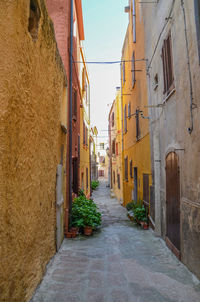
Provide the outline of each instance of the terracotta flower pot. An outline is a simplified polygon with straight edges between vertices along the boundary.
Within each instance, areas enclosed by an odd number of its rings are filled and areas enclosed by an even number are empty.
[[[70,233],[72,233],[73,238],[76,237],[77,233],[78,233],[79,229],[78,227],[71,227],[70,229]]]
[[[145,222],[141,222],[141,225],[144,230],[147,230],[149,227],[147,223]]]
[[[92,227],[91,226],[87,226],[85,227],[84,228],[84,235],[90,236],[92,233]]]

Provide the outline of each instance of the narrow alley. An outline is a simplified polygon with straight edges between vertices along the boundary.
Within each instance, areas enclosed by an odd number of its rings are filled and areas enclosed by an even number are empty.
[[[101,181],[98,189],[94,192],[93,197],[97,203],[102,213],[103,220],[101,230],[90,237],[80,236],[74,239],[65,239],[60,250],[48,265],[47,271],[42,282],[39,286],[31,302],[50,302],[54,301],[63,302],[153,302],[199,302],[200,289],[198,281],[176,257],[171,252],[166,246],[163,240],[154,236],[152,230],[146,231],[143,230],[130,221],[127,217],[125,208],[121,207],[116,198],[110,198],[110,191],[105,181]]]

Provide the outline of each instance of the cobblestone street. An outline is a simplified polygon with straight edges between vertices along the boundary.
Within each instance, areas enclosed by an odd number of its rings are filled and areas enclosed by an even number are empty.
[[[110,190],[106,186],[106,182],[102,181],[99,188],[93,194],[93,198],[98,204],[103,215],[103,222],[101,230],[88,238],[81,236],[74,239],[65,239],[60,250],[49,264],[44,278],[31,301],[34,302],[94,302],[200,302],[200,287],[198,281],[186,268],[166,247],[164,241],[154,236],[152,230],[145,231],[128,220],[125,209],[119,205],[118,200],[110,198]]]

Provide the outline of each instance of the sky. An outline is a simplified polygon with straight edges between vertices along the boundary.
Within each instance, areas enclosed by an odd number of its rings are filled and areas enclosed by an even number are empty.
[[[121,52],[128,23],[128,15],[124,11],[124,7],[128,5],[128,0],[82,0],[85,36],[85,40],[83,44],[85,51],[86,61],[115,61],[121,59]],[[116,94],[116,87],[120,85],[120,64],[112,65],[98,65],[88,64],[89,75],[91,91],[91,125],[94,126],[96,125],[98,129],[101,141],[108,140],[103,137],[109,134],[105,131],[101,130],[108,130],[108,114]]]

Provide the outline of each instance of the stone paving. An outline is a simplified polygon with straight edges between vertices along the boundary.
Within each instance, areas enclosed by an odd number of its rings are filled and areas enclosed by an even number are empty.
[[[98,204],[103,216],[102,230],[90,237],[81,236],[74,239],[65,239],[60,250],[48,265],[47,271],[31,302],[200,302],[200,283],[172,253],[167,249],[163,240],[154,236],[152,230],[145,231],[127,219],[125,208],[121,207],[116,199],[111,199],[109,190],[106,186],[106,182],[102,181],[98,189],[93,194],[94,199]]]

